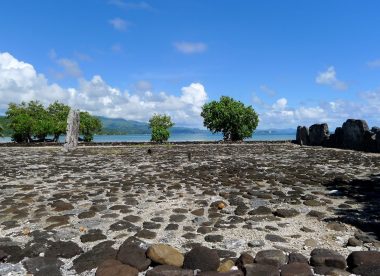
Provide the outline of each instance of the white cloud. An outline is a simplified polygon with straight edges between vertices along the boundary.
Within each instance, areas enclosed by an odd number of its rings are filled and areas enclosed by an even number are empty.
[[[335,89],[339,90],[343,90],[347,89],[347,85],[343,82],[337,79],[336,74],[335,68],[332,66],[331,66],[324,72],[320,72],[316,78],[316,80],[315,80],[317,84],[326,85],[333,87]]]
[[[109,23],[113,26],[113,28],[119,31],[126,31],[128,27],[131,24],[127,21],[122,19],[117,17],[118,18],[114,18],[110,20],[109,19]]]
[[[371,67],[380,67],[380,59],[375,59],[377,60],[373,60],[367,63],[368,66]]]
[[[134,89],[135,87],[136,91],[145,92],[151,91],[153,87],[151,83],[148,81],[144,80],[140,80],[134,84]]]
[[[287,99],[285,98],[281,98],[277,100],[272,106],[273,109],[276,110],[284,110],[286,108],[287,104]]]
[[[146,2],[142,1],[138,2],[125,2],[121,0],[110,0],[109,3],[110,4],[114,5],[120,8],[126,9],[145,10],[152,10],[152,6]]]
[[[153,113],[165,113],[172,116],[174,122],[180,125],[201,126],[202,120],[200,116],[201,107],[207,100],[207,94],[203,85],[199,83],[193,83],[188,86],[182,87],[180,96],[171,95],[165,92],[154,93],[150,91],[146,91],[143,93],[132,93],[128,91],[123,91],[108,84],[99,76],[97,75],[88,80],[80,78],[78,82],[78,87],[74,88],[63,88],[56,84],[49,84],[47,78],[42,74],[38,74],[32,65],[18,60],[8,53],[0,53],[0,113],[4,113],[7,107],[10,102],[20,103],[22,101],[38,100],[46,105],[56,100],[68,104],[73,107],[88,111],[95,115],[99,115],[111,117],[143,121],[147,121]]]
[[[205,43],[199,42],[177,42],[173,44],[175,45],[174,46],[177,50],[178,51],[182,53],[187,54],[201,53],[206,51],[207,50],[207,46]]]
[[[62,59],[58,59],[57,62],[64,70],[65,75],[78,78],[79,77],[83,74],[82,73],[77,62],[74,60],[73,60],[66,58],[60,58]]]
[[[276,91],[275,91],[267,86],[265,85],[261,85],[260,88],[260,90],[264,92],[266,94],[271,97],[274,97],[276,95]]]

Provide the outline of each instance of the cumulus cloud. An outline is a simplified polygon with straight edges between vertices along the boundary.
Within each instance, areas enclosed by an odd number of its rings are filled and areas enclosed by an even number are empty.
[[[330,66],[325,72],[320,72],[316,78],[315,80],[317,84],[326,85],[333,87],[335,89],[339,90],[343,90],[347,89],[347,84],[342,81],[338,80],[336,76],[336,72],[334,66]]]
[[[322,102],[317,105],[311,106],[302,105],[295,108],[289,106],[287,98],[279,98],[271,105],[264,105],[264,108],[260,112],[260,126],[266,128],[294,128],[299,125],[304,125],[309,126],[316,123],[329,123],[331,129],[342,124],[347,118],[368,118],[368,112],[364,112],[365,108],[365,103],[356,103],[343,100],[339,100],[327,102]]]
[[[174,46],[177,50],[178,51],[185,54],[192,54],[205,52],[207,50],[207,46],[205,43],[199,42],[178,42],[174,43]]]
[[[110,20],[109,19],[109,24],[111,24],[114,29],[120,31],[126,31],[128,27],[131,24],[127,21],[122,19],[117,17],[118,18],[114,18]]]
[[[165,92],[154,93],[148,90],[142,93],[123,91],[106,83],[99,75],[94,76],[89,80],[81,78],[78,81],[78,86],[74,88],[63,88],[56,84],[50,84],[44,75],[37,73],[34,67],[30,64],[18,60],[8,53],[0,53],[0,113],[4,113],[7,107],[10,102],[20,103],[22,101],[38,100],[46,105],[56,100],[68,104],[73,107],[88,111],[95,115],[143,121],[147,121],[153,113],[165,113],[172,116],[174,122],[180,125],[197,126],[201,126],[202,121],[200,115],[201,107],[207,100],[207,94],[203,85],[199,83],[192,83],[188,86],[181,87],[181,92],[179,96],[172,95]]]

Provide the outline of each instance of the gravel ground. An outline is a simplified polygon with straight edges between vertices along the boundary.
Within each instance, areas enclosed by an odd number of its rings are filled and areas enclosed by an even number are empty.
[[[63,153],[59,147],[0,148],[0,249],[6,252],[12,248],[12,258],[0,264],[0,275],[25,275],[23,264],[29,258],[50,254],[46,250],[58,241],[71,241],[82,250],[65,257],[58,256],[62,264],[59,269],[62,275],[95,275],[96,265],[79,268],[87,262],[80,258],[100,242],[113,241],[112,248],[117,249],[128,237],[136,235],[147,244],[167,243],[184,253],[197,244],[220,250],[220,257],[238,257],[243,250],[254,254],[260,250],[275,248],[288,252],[299,252],[307,256],[316,247],[329,248],[337,251],[345,257],[353,250],[378,250],[379,218],[379,184],[380,155],[360,152],[312,147],[302,147],[288,143],[257,143],[249,144],[165,145],[160,146],[142,145],[115,147],[92,147],[80,148],[70,153]],[[347,246],[348,239],[354,236],[361,240],[358,246]],[[59,250],[66,250],[66,245]]]

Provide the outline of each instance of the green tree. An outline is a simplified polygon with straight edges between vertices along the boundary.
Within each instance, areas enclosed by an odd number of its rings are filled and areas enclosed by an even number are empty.
[[[3,137],[3,133],[4,129],[2,125],[0,123],[0,137]]]
[[[13,131],[12,136],[12,140],[16,142],[32,142],[32,130],[33,120],[28,111],[28,106],[24,101],[22,103],[18,105],[13,103],[10,103],[6,112],[7,119],[9,120],[9,125]]]
[[[251,137],[258,124],[259,120],[258,116],[252,107],[253,106],[245,106],[241,101],[237,101],[230,97],[222,96],[219,101],[213,101],[204,105],[202,109],[201,115],[204,119],[204,126],[206,127],[214,133],[218,132],[222,132],[225,141],[239,141],[245,138]]]
[[[96,117],[91,115],[87,112],[80,112],[80,134],[83,135],[83,140],[86,142],[90,142],[93,140],[94,134],[100,132],[102,129],[102,124],[99,118]]]
[[[169,139],[170,135],[169,128],[170,128],[175,125],[174,124],[171,120],[170,116],[164,114],[162,115],[158,114],[154,114],[150,119],[149,122],[149,126],[151,129],[152,134],[151,141],[161,143],[165,142]]]
[[[50,120],[52,123],[51,129],[51,133],[54,137],[53,140],[54,142],[58,142],[59,138],[60,135],[65,134],[66,130],[67,123],[67,119],[70,109],[70,107],[57,101],[48,106],[47,111],[49,115]]]
[[[30,101],[27,106],[27,112],[29,115],[32,121],[31,130],[32,135],[40,141],[45,141],[47,135],[51,134],[52,133],[53,123],[47,111],[41,103],[37,101]]]

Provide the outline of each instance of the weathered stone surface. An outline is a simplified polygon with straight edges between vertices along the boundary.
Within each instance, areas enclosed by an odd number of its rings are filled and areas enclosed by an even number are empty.
[[[213,243],[219,242],[223,241],[223,236],[221,235],[206,235],[205,237],[205,241]]]
[[[324,123],[325,124],[315,124],[311,126],[310,125],[309,131],[310,145],[315,146],[320,146],[328,139],[329,135],[328,125]]]
[[[203,276],[242,276],[244,275],[242,271],[238,270],[231,270],[233,271],[223,272],[218,272],[212,271],[202,272],[199,274],[196,275]]]
[[[350,269],[351,268],[352,269],[359,266],[366,265],[380,265],[380,251],[355,251],[350,254],[347,259],[347,263]]]
[[[284,238],[278,235],[272,234],[267,234],[265,237],[265,239],[273,242],[281,242],[283,243],[288,241]]]
[[[126,265],[117,260],[110,259],[105,261],[98,267],[95,275],[98,276],[138,276],[138,270],[135,268],[128,265]]]
[[[254,257],[248,253],[247,252],[243,252],[236,261],[235,264],[240,270],[243,270],[244,267],[249,264],[253,264],[254,262]]]
[[[353,269],[352,268],[352,273],[357,274],[355,275],[372,276],[376,276],[380,275],[380,265],[378,264],[376,265],[365,265],[359,266]]]
[[[363,149],[364,136],[365,132],[369,130],[367,123],[363,120],[348,119],[342,126],[343,138],[342,146],[345,148],[352,149]]]
[[[78,144],[79,131],[80,121],[80,114],[78,110],[70,109],[70,111],[67,120],[67,128],[65,141],[64,148],[63,146],[64,151],[69,151],[74,150],[77,148]]]
[[[243,271],[245,276],[280,276],[280,273],[278,268],[270,265],[254,263],[255,264],[249,264],[245,266]]]
[[[305,126],[298,126],[297,129],[296,136],[296,140],[297,144],[302,145],[309,145],[310,143],[309,133],[309,129]]]
[[[220,262],[219,257],[216,250],[213,250],[206,247],[200,246],[194,248],[186,254],[185,255],[183,267],[187,269],[199,269],[202,271],[215,271],[219,268]]]
[[[164,244],[157,244],[149,247],[146,253],[149,258],[156,263],[164,265],[169,265],[173,266],[182,267],[184,261],[184,257],[182,253],[181,253],[176,249],[168,245]]]
[[[335,251],[328,249],[317,248],[312,251],[311,254],[310,264],[313,266],[324,266],[337,268],[341,269],[345,269],[347,265],[346,262],[345,258]]]
[[[255,263],[264,264],[274,266],[279,268],[281,266],[287,263],[288,258],[287,257],[282,251],[278,250],[264,250],[258,252],[255,257]]]
[[[292,208],[288,209],[278,209],[274,212],[272,213],[276,216],[284,218],[294,217],[300,214],[299,211],[296,210]]]
[[[88,231],[89,232],[85,234],[80,237],[81,242],[83,243],[92,242],[100,240],[104,240],[107,238],[102,232],[100,229],[92,229]]]
[[[34,275],[35,276],[47,276],[45,275],[54,276],[61,276],[60,268],[63,263],[58,259],[57,258],[41,257],[34,257],[36,258],[32,258],[26,259],[23,263],[23,264],[28,273],[30,273]]]
[[[136,268],[139,271],[145,271],[148,267],[152,261],[148,258],[147,258],[145,253],[146,251],[135,244],[131,244],[130,242],[126,241],[121,245],[117,254],[116,258],[124,264],[126,264]]]
[[[115,243],[112,241],[105,241],[100,243],[95,246],[90,250],[82,254],[73,261],[73,267],[77,273],[81,273],[87,270],[90,270],[99,266],[104,260],[111,259],[115,259],[117,251],[111,247]]]
[[[220,264],[219,268],[216,270],[219,272],[226,272],[230,271],[233,266],[235,265],[234,261],[230,260],[228,260],[224,261],[224,262]]]
[[[150,270],[149,269],[146,273],[146,276],[194,276],[194,274],[193,270],[189,269],[182,269],[178,267],[174,266],[166,265],[159,265]]]
[[[71,241],[63,242],[65,241],[58,241],[56,242],[50,242],[47,249],[45,253],[45,257],[48,257],[71,258],[82,253],[83,251],[77,244]]]
[[[281,276],[313,276],[313,274],[311,268],[307,263],[301,263],[295,262],[281,266]]]
[[[289,265],[291,263],[308,263],[308,259],[303,255],[301,253],[291,252],[288,257],[288,261]]]

